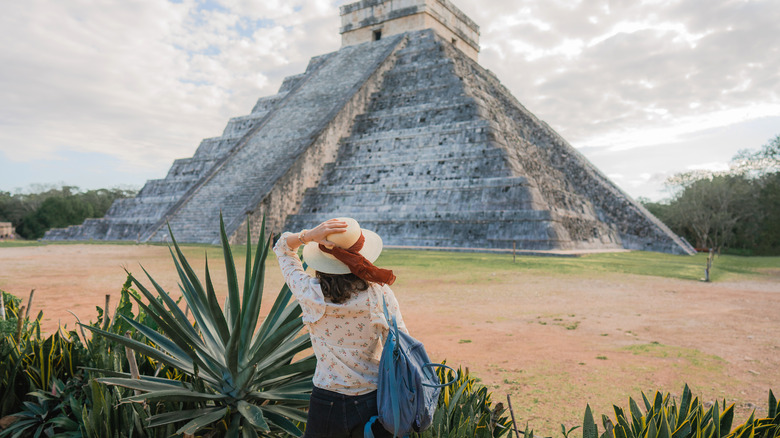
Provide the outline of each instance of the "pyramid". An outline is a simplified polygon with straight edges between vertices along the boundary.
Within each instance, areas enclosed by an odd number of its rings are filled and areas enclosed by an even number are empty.
[[[269,232],[309,228],[330,217],[350,216],[382,236],[386,245],[454,249],[594,250],[633,249],[691,255],[694,249],[615,185],[557,133],[518,102],[493,73],[478,65],[478,26],[446,0],[365,0],[341,7],[343,48],[335,52],[312,58],[304,73],[286,78],[276,95],[260,98],[249,115],[231,119],[221,136],[203,140],[192,158],[176,160],[164,179],[148,181],[135,198],[116,200],[104,218],[86,220],[82,225],[49,231],[45,240],[84,239],[168,241],[168,222],[180,242],[218,243],[219,216],[222,212],[231,242],[243,243],[248,225],[256,236],[264,216]]]

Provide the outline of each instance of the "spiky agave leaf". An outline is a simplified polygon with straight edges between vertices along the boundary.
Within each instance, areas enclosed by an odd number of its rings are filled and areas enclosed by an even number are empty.
[[[198,409],[162,413],[149,417],[149,427],[181,422],[179,433],[193,433],[223,420],[227,421],[231,430],[243,429],[248,436],[256,436],[257,431],[282,430],[295,436],[302,435],[294,422],[304,422],[306,417],[302,409],[308,406],[316,360],[313,355],[293,362],[294,356],[311,347],[311,341],[303,329],[300,308],[286,284],[278,295],[269,314],[258,329],[265,271],[265,264],[272,238],[265,238],[265,219],[253,259],[252,246],[248,244],[243,290],[239,290],[238,276],[222,218],[220,216],[220,233],[227,277],[227,293],[223,309],[219,305],[207,262],[205,273],[205,286],[198,278],[171,232],[173,246],[171,252],[180,281],[180,290],[196,324],[191,323],[167,292],[144,270],[157,296],[131,276],[132,281],[146,300],[135,298],[137,302],[159,327],[157,331],[134,321],[128,321],[147,341],[143,342],[88,326],[83,327],[176,369],[189,376],[191,383],[149,376],[133,379],[124,374],[105,371],[101,383],[134,389],[138,394],[121,400],[125,402],[157,401],[189,401],[198,403]]]

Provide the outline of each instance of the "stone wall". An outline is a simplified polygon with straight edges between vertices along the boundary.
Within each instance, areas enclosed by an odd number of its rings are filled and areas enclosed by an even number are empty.
[[[0,239],[13,239],[15,232],[14,228],[11,222],[0,222]]]
[[[382,37],[431,28],[448,41],[455,43],[465,54],[476,61],[479,53],[479,27],[468,17],[448,0],[364,0],[340,7],[342,23],[340,31],[342,35],[342,47],[376,40],[375,32],[381,32]]]

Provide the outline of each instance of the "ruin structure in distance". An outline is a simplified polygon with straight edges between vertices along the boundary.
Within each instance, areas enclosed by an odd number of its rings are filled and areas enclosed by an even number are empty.
[[[304,73],[286,78],[276,95],[260,98],[249,115],[232,118],[221,136],[202,140],[193,157],[175,161],[164,179],[149,180],[135,198],[117,200],[103,219],[87,219],[82,225],[48,231],[45,240],[85,239],[167,241],[169,223],[178,241],[212,243],[219,242],[219,215],[222,211],[231,242],[243,243],[248,225],[256,236],[265,215],[269,232],[309,228],[330,217],[349,216],[383,236],[386,245],[444,248],[477,248],[547,250],[632,249],[691,254],[694,249],[615,185],[543,121],[526,109],[500,82],[496,76],[478,64],[479,27],[448,0],[365,0],[340,7],[342,49],[312,58]]]

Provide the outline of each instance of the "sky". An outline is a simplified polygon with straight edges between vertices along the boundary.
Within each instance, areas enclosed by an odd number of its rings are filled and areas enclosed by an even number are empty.
[[[338,6],[351,1],[309,0],[27,0],[0,4],[0,191],[19,192],[50,184],[65,184],[87,189],[117,187],[139,189],[147,179],[164,178],[174,159],[191,157],[202,138],[220,136],[230,117],[248,114],[259,97],[275,94],[285,76],[302,73],[311,57],[340,49]],[[657,200],[670,196],[663,182],[672,174],[693,170],[726,170],[732,157],[741,149],[757,149],[780,133],[780,0],[451,0],[481,27],[479,64],[493,71],[524,106],[550,125],[629,195]]]

